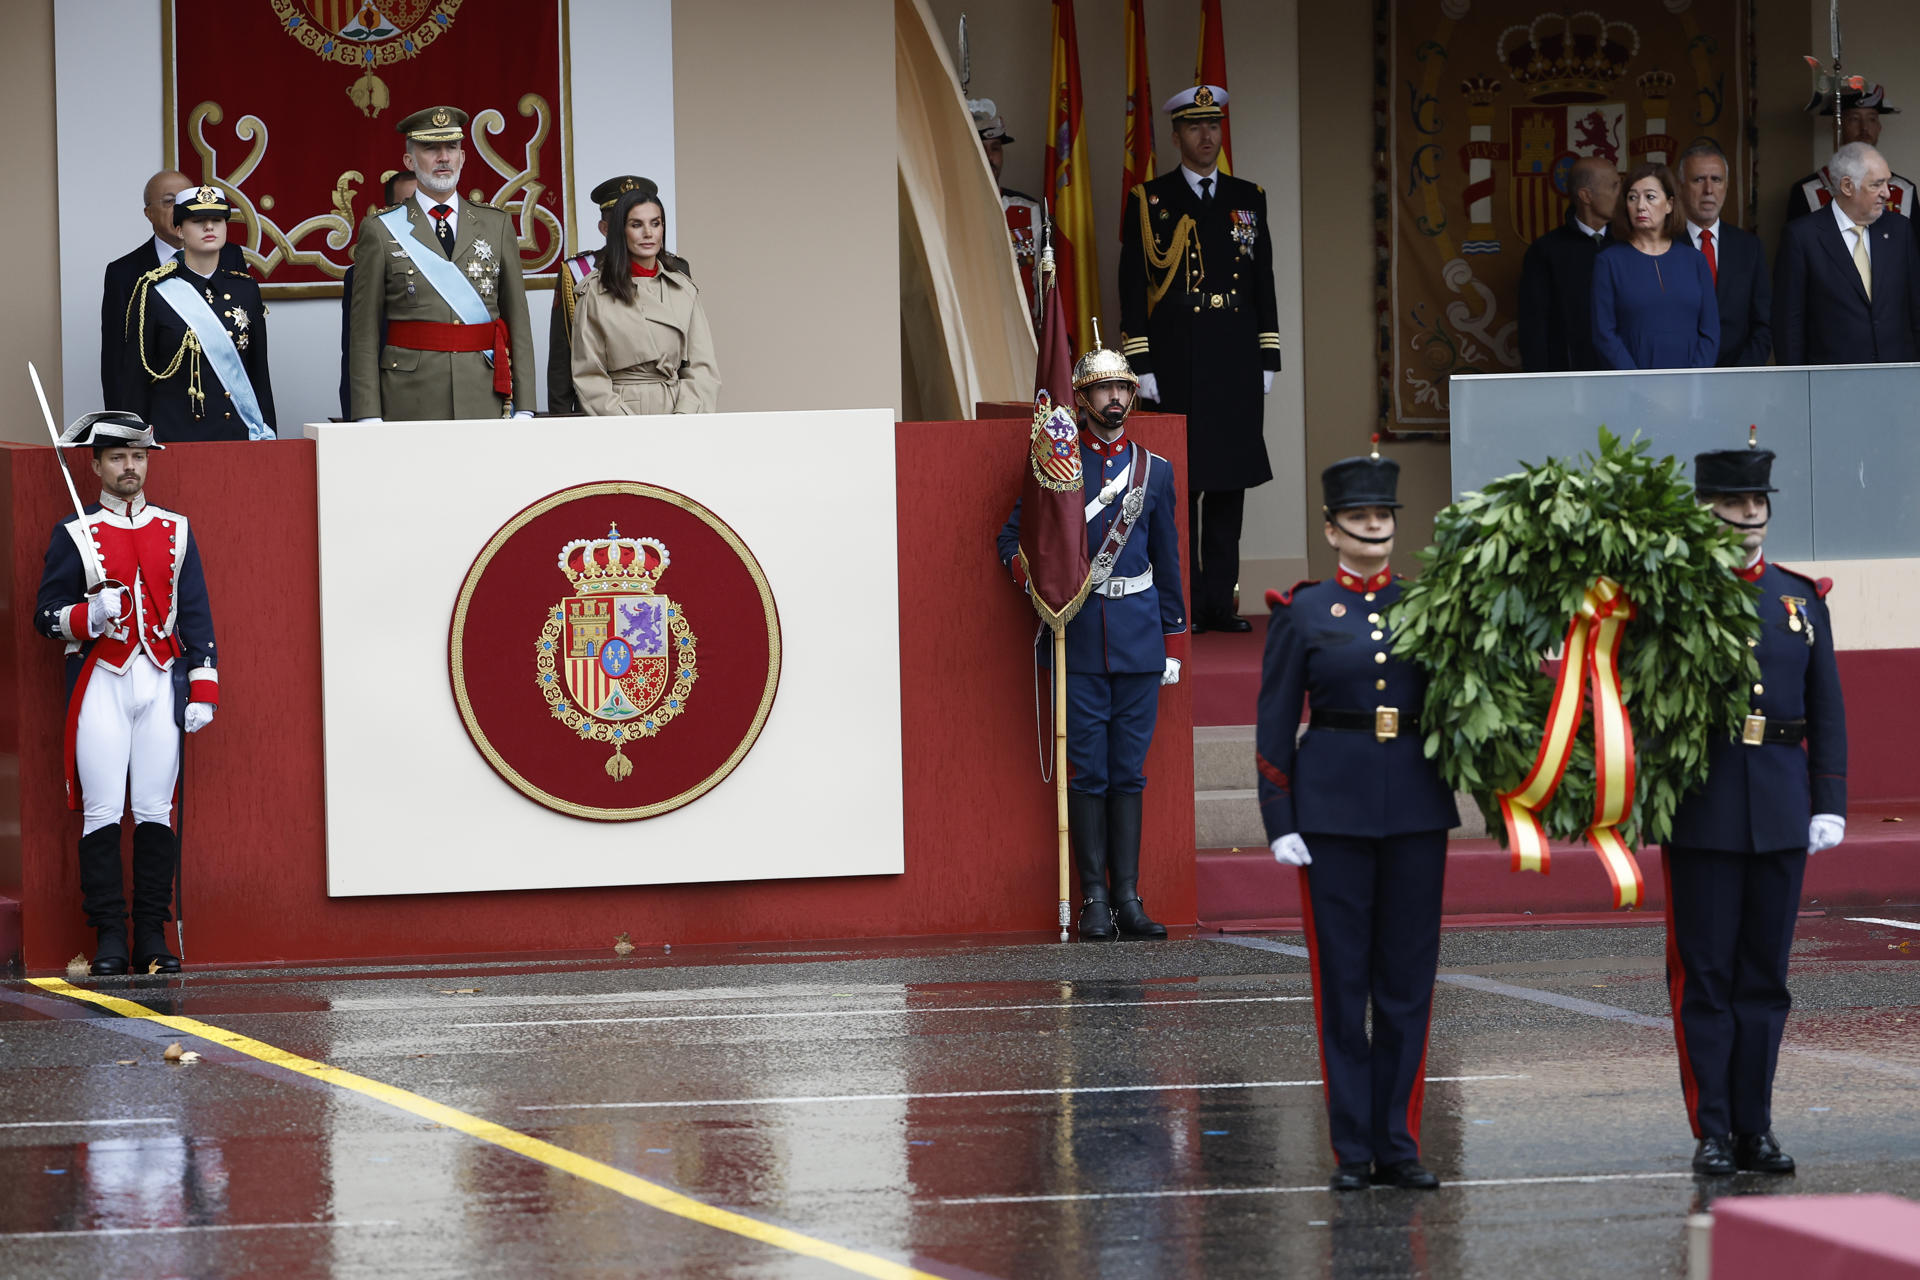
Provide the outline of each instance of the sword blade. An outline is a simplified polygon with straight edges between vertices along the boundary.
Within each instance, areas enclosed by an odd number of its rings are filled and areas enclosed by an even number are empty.
[[[32,361],[27,361],[27,368],[55,451],[56,462],[67,488],[77,518],[83,526],[86,522],[84,507],[62,452],[59,435],[42,382]],[[79,539],[91,568],[95,582],[104,582],[106,575],[89,539]]]

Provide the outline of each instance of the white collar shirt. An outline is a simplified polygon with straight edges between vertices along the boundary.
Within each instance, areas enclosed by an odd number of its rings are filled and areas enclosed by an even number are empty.
[[[1197,198],[1217,197],[1219,190],[1219,172],[1217,168],[1213,173],[1203,175],[1182,164],[1180,168],[1181,174]],[[1204,180],[1209,184],[1206,193],[1203,193],[1200,183]]]
[[[1850,257],[1863,243],[1866,247],[1867,257],[1870,263],[1872,256],[1870,238],[1867,233],[1868,229],[1865,225],[1855,223],[1844,211],[1836,199],[1830,206],[1847,247]]]
[[[153,246],[159,263],[164,264],[172,260],[180,250],[172,246],[156,235],[153,239]]]
[[[460,203],[456,193],[451,195],[444,201],[434,198],[422,188],[416,188],[415,199],[428,219],[428,225],[431,230],[436,226],[431,212],[435,207],[443,203],[447,205],[451,211],[446,219],[447,225],[457,240],[458,233],[458,221],[460,214]]]
[[[1597,241],[1607,236],[1607,225],[1603,223],[1600,227],[1596,228],[1588,225],[1585,221],[1576,215],[1573,220],[1575,224],[1589,239]]]
[[[1689,220],[1687,224],[1688,232],[1694,247],[1699,250],[1702,246],[1702,239],[1703,233],[1711,233],[1712,241],[1716,248],[1716,257],[1723,242],[1721,234],[1721,222],[1717,217],[1713,223],[1704,228]]]

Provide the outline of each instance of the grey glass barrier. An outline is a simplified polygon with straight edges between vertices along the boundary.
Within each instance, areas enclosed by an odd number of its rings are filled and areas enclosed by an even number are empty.
[[[1528,463],[1591,452],[1601,424],[1625,438],[1639,433],[1658,455],[1673,454],[1688,465],[1698,451],[1744,446],[1749,424],[1759,425],[1761,444],[1776,452],[1774,518],[1768,541],[1769,554],[1782,560],[1920,557],[1920,364],[1663,371],[1457,376],[1451,379],[1452,485],[1456,497]]]

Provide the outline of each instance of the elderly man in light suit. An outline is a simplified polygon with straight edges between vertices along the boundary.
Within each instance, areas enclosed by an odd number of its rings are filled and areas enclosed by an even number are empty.
[[[358,420],[531,417],[535,406],[534,353],[516,236],[510,217],[498,208],[461,199],[456,190],[465,155],[461,144],[468,116],[444,105],[413,113],[397,126],[407,139],[405,164],[419,182],[413,198],[369,216],[360,225],[351,302],[350,412]]]

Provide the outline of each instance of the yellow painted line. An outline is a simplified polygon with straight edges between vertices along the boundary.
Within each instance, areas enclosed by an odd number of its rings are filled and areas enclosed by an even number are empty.
[[[195,1019],[158,1013],[132,1001],[82,989],[58,978],[33,978],[28,981],[48,992],[87,1002],[129,1018],[158,1024],[314,1080],[354,1092],[593,1183],[658,1210],[807,1257],[819,1259],[876,1280],[939,1280],[926,1272],[703,1203],[615,1167],[445,1105],[406,1090],[317,1061]]]

